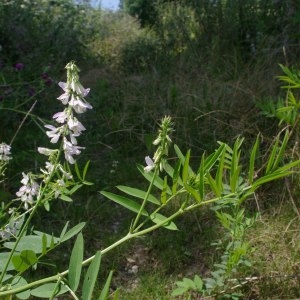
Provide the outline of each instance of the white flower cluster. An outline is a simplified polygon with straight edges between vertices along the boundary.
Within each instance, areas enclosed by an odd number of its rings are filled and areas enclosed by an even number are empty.
[[[10,157],[11,153],[10,152],[11,148],[10,146],[4,143],[1,143],[0,146],[0,161],[2,161],[6,162],[10,160],[12,158]]]
[[[68,74],[68,78],[67,83],[59,82],[59,86],[63,89],[64,93],[56,99],[61,101],[66,107],[64,110],[53,115],[53,119],[58,123],[63,125],[57,127],[50,125],[45,125],[46,128],[49,129],[46,133],[50,139],[50,143],[57,143],[61,136],[62,137],[64,154],[65,154],[65,158],[69,163],[74,164],[75,162],[73,155],[79,155],[84,148],[77,145],[77,138],[86,129],[78,120],[74,115],[74,111],[78,114],[84,113],[88,109],[92,109],[92,107],[89,103],[85,101],[84,97],[88,95],[90,89],[84,89],[78,80],[78,69],[74,63],[67,64]],[[38,148],[38,151],[43,154],[48,155],[46,152],[52,150],[43,148]]]
[[[31,206],[34,202],[33,197],[37,195],[39,191],[39,187],[38,183],[34,180],[32,174],[30,173],[27,174],[23,173],[22,172],[23,178],[21,181],[21,182],[23,185],[16,194],[24,204],[24,207],[27,211],[29,207],[29,203]]]

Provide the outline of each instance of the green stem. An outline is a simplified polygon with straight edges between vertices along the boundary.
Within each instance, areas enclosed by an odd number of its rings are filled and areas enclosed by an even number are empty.
[[[132,234],[135,230],[139,220],[142,214],[142,212],[146,204],[151,191],[156,177],[158,171],[159,165],[156,165],[153,173],[153,177],[152,178],[146,194],[144,200],[143,198],[143,202],[137,215],[131,228],[130,227],[130,231]]]

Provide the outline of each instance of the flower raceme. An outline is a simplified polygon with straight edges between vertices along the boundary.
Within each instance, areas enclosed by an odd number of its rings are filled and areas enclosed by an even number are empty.
[[[34,202],[34,197],[38,194],[39,190],[39,186],[33,178],[32,174],[30,173],[27,174],[23,173],[22,172],[23,178],[21,181],[21,182],[23,185],[16,194],[24,204],[24,208],[27,210],[28,210],[30,204],[31,206]]]
[[[10,157],[11,153],[10,152],[11,148],[10,146],[4,143],[1,143],[0,146],[0,161],[2,161],[6,162],[10,160],[12,158]]]
[[[86,130],[82,124],[74,115],[74,113],[81,114],[87,111],[87,109],[92,109],[92,106],[84,99],[88,94],[90,90],[83,87],[79,81],[78,73],[79,71],[76,65],[72,62],[66,65],[67,73],[67,82],[59,82],[59,86],[63,89],[63,94],[56,98],[61,101],[66,107],[63,111],[54,114],[53,119],[62,126],[57,127],[48,124],[44,126],[49,130],[46,133],[50,139],[50,143],[57,143],[62,136],[63,147],[65,158],[69,163],[74,164],[75,162],[74,155],[79,155],[84,147],[77,146],[77,137],[81,135],[82,132]]]
[[[154,154],[153,159],[148,156],[145,157],[146,167],[144,167],[144,171],[147,173],[154,169],[156,167],[154,166],[159,166],[160,172],[161,170],[162,172],[165,159],[168,155],[169,147],[172,141],[169,135],[173,130],[173,124],[171,118],[172,117],[166,116],[161,120],[160,128],[159,129],[157,138],[153,141],[153,145],[157,146],[157,148]]]

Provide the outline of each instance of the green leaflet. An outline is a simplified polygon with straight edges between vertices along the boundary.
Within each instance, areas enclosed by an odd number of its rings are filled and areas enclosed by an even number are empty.
[[[36,253],[37,254],[43,253],[45,245],[44,246],[45,241],[43,237],[43,233],[42,235],[31,235],[23,236],[20,240],[17,246],[16,251],[20,252],[24,250],[30,250]],[[46,235],[47,237],[47,248],[52,248],[52,246],[58,243],[59,239],[55,237],[49,236],[51,235]],[[11,249],[14,247],[15,242],[7,242],[3,244],[6,248]],[[52,239],[52,244],[51,242]]]
[[[30,294],[38,298],[51,298],[53,295],[54,294],[55,296],[66,293],[68,290],[65,286],[61,286],[59,283],[58,290],[57,287],[58,283],[47,283],[45,284],[40,286],[30,291]],[[57,289],[57,291],[55,290]]]
[[[260,139],[259,134],[256,139],[255,143],[251,151],[250,157],[249,168],[248,176],[249,184],[252,184],[254,177],[255,161],[258,151]]]
[[[101,251],[98,251],[92,261],[89,267],[85,276],[82,291],[82,300],[91,300],[92,298],[94,288],[100,267],[101,259]]]
[[[102,191],[100,193],[109,199],[115,202],[132,211],[136,213],[138,213],[141,207],[141,205],[136,202],[132,200],[116,194],[110,192]],[[148,216],[148,214],[146,210],[144,208],[142,211],[142,215],[147,216]]]
[[[167,220],[167,217],[164,216],[158,213],[153,213],[150,217],[153,222],[157,224],[161,224]],[[163,226],[165,228],[171,230],[178,230],[178,229],[175,223],[171,221],[167,221]]]
[[[85,225],[85,222],[82,222],[78,224],[65,233],[64,234],[64,235],[61,234],[60,240],[59,241],[60,243],[64,242],[68,240],[77,234],[82,230]],[[68,223],[67,223],[65,227],[64,228],[62,233],[63,233],[64,232],[66,231],[66,227]]]
[[[35,252],[31,250],[24,250],[18,255],[14,255],[12,258],[12,262],[16,271],[22,272],[26,270],[32,266],[37,263],[37,257]]]
[[[147,193],[144,191],[134,188],[126,186],[122,186],[120,185],[115,187],[117,188],[123,192],[127,194],[141,199],[145,199]],[[149,194],[147,200],[157,205],[161,205],[160,204],[159,200],[155,197],[153,195]]]
[[[17,276],[13,279],[12,284],[12,288],[16,288],[21,287],[25,285],[27,285],[27,281],[22,277],[21,276]],[[30,296],[30,290],[28,290],[21,292],[16,295],[18,299],[28,299]]]
[[[74,246],[72,250],[70,259],[69,263],[69,267],[68,280],[69,286],[74,292],[77,290],[80,280],[80,276],[81,274],[83,257],[84,245],[83,236],[81,232],[80,232],[77,237]]]
[[[102,291],[101,292],[101,293],[98,300],[106,300],[108,298],[109,290],[112,278],[113,272],[114,271],[110,271],[110,272],[107,279]]]

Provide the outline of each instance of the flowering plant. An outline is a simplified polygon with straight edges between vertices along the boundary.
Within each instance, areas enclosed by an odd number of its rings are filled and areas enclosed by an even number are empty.
[[[71,201],[72,194],[83,185],[91,185],[85,178],[89,163],[87,163],[81,173],[76,164],[76,158],[85,147],[78,146],[77,139],[86,129],[75,114],[82,114],[93,107],[84,99],[90,92],[79,83],[78,69],[73,61],[67,65],[67,83],[60,82],[59,86],[63,89],[63,94],[57,98],[65,106],[64,110],[53,115],[56,125],[50,124],[45,125],[46,133],[53,145],[60,142],[60,146],[54,149],[39,147],[38,152],[46,156],[47,161],[38,174],[22,173],[21,186],[16,193],[17,198],[9,203],[1,206],[1,217],[9,219],[0,230],[1,241],[0,266],[0,299],[14,295],[21,300],[33,297],[53,299],[62,294],[68,293],[72,299],[92,299],[102,255],[127,241],[161,228],[176,230],[175,218],[205,205],[218,205],[219,209],[231,206],[238,207],[262,185],[268,182],[291,174],[294,166],[299,165],[297,160],[280,166],[288,141],[289,133],[285,134],[283,141],[278,136],[265,167],[256,172],[255,164],[259,146],[259,136],[252,148],[247,170],[243,170],[240,160],[243,140],[238,138],[233,147],[221,142],[218,148],[209,155],[202,154],[199,164],[199,168],[195,171],[191,165],[191,150],[184,155],[176,144],[174,147],[176,158],[172,164],[167,158],[171,149],[171,134],[173,130],[173,123],[169,116],[164,117],[159,125],[158,135],[153,144],[157,147],[153,157],[145,156],[146,166],[138,166],[139,171],[149,184],[146,191],[134,187],[116,186],[124,195],[101,191],[102,195],[136,214],[126,235],[104,249],[96,251],[95,255],[84,259],[84,240],[81,231],[86,223],[80,223],[68,230],[68,221],[58,236],[30,229],[30,224],[39,207],[49,210],[51,202],[56,200]],[[68,269],[51,276],[28,282],[25,271],[38,269],[40,261],[54,249],[74,236],[76,239],[70,256]],[[0,175],[4,178],[4,171],[10,159],[10,145],[0,144]],[[107,300],[112,273],[111,271],[98,299]],[[82,267],[89,265],[80,288]],[[219,213],[218,217],[226,224],[226,214]],[[76,180],[71,170],[71,165],[75,165]],[[202,286],[197,278],[196,288]],[[231,262],[226,277],[233,267]],[[189,290],[190,285],[183,290]],[[208,290],[213,288],[207,285]],[[170,205],[172,209],[166,210]],[[175,293],[180,294],[182,290]]]

